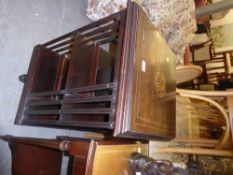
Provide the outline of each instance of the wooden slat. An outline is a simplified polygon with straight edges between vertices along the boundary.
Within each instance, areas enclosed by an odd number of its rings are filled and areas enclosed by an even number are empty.
[[[95,22],[89,24],[77,30],[79,32],[83,32],[87,31],[96,27],[104,24],[107,23],[112,20],[119,20],[116,18],[120,17],[120,16],[122,12],[121,11],[117,13],[116,13],[102,19]]]
[[[30,115],[56,115],[60,114],[60,111],[58,110],[27,110],[26,109],[25,114]]]
[[[73,33],[77,30],[73,31],[62,36],[52,40],[48,42],[43,44],[43,45],[47,47],[48,46],[56,43],[67,38],[71,37],[76,33]]]
[[[64,126],[80,127],[81,127],[96,128],[94,129],[98,128],[113,129],[113,123],[111,122],[98,122],[90,121],[92,122],[76,121],[65,121],[63,120],[58,123]]]
[[[100,34],[104,32],[108,32],[109,30],[113,31],[111,30],[116,30],[118,28],[119,22],[117,21],[118,22],[114,22],[104,26],[101,26],[96,29],[86,33],[82,35],[80,35],[80,38],[84,37],[88,37]]]
[[[58,48],[65,45],[72,44],[74,41],[73,37],[72,39],[70,39],[66,41],[62,42],[52,46],[53,47],[49,47],[49,49],[53,49],[52,50],[56,48]]]
[[[62,100],[54,100],[52,101],[44,101],[34,102],[30,102],[29,101],[28,106],[46,106],[57,105],[61,105],[62,104]]]
[[[116,13],[102,19],[95,22],[89,24],[81,28],[68,33],[62,36],[45,43],[43,45],[47,47],[48,46],[56,43],[69,37],[71,37],[75,35],[77,33],[88,31],[94,28],[104,24],[107,23],[112,20],[115,21],[120,19],[117,18],[119,18],[122,12],[121,10],[120,12]]]
[[[118,35],[118,33],[114,31],[109,31],[111,32],[107,32],[97,35],[85,38],[77,42],[77,43],[81,44],[80,43],[97,42],[99,40],[107,39],[111,37],[111,38],[113,37],[117,37]]]
[[[114,109],[108,108],[84,108],[82,109],[76,109],[62,110],[61,113],[62,114],[109,114],[114,112]],[[92,116],[95,117],[94,115]]]
[[[70,50],[73,46],[73,44],[69,44],[71,45],[64,47],[57,50],[53,50],[58,53],[58,52],[67,51],[65,50]]]
[[[43,92],[33,93],[29,94],[29,97],[37,97],[48,96],[61,95],[65,93],[67,91],[64,90],[60,90],[62,91],[49,91]]]
[[[220,66],[216,67],[213,67],[207,68],[207,71],[209,71],[217,69],[225,69],[225,66]]]
[[[113,123],[111,122],[94,122],[74,121],[62,121],[46,120],[30,119],[23,119],[22,123],[30,125],[44,125],[61,126],[65,126],[80,127],[97,128],[113,129]]]
[[[211,112],[215,112],[219,113],[219,111],[215,108],[206,104],[200,104],[188,102],[178,102],[178,104],[185,105],[189,106],[190,108],[188,109],[194,108],[198,108],[202,110]]]
[[[85,92],[96,91],[110,89],[117,88],[117,83],[109,83],[105,84],[101,84],[97,85],[89,86],[78,88],[69,89],[67,93],[72,93],[70,94],[75,93],[81,93]]]
[[[79,88],[75,88],[67,90],[55,91],[51,91],[43,92],[33,93],[29,94],[29,97],[39,97],[48,96],[63,95],[65,93],[70,93],[70,94],[74,93],[78,93],[94,91],[110,89],[117,88],[117,83],[106,83],[108,84],[104,84],[89,86],[87,86]]]
[[[65,98],[64,103],[87,103],[98,102],[102,102],[111,101],[111,100],[116,97],[114,97],[110,95],[108,96],[102,96],[90,97],[74,98],[70,99],[66,99]]]
[[[118,35],[113,35],[115,36],[112,36],[108,38],[97,41],[100,45],[104,45],[105,44],[113,41],[117,41],[118,37]]]
[[[23,118],[22,123],[30,125],[56,125],[57,127],[58,123],[58,120],[43,120],[39,119],[41,120],[37,119],[24,119]]]

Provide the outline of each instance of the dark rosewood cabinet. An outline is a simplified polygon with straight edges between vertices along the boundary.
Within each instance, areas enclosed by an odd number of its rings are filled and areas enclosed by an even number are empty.
[[[89,130],[109,132],[116,137],[126,137],[150,139],[172,139],[175,135],[175,57],[164,41],[160,34],[154,27],[145,13],[142,8],[133,2],[129,2],[127,9],[95,22],[60,37],[41,45],[37,45],[34,49],[32,56],[20,102],[15,122],[16,124],[55,127],[63,127],[84,130]]]

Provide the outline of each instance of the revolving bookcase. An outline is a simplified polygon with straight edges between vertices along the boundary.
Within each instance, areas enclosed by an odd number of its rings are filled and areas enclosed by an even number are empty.
[[[154,27],[141,7],[134,2],[129,2],[127,9],[92,23],[46,43],[35,46],[26,78],[15,122],[16,124],[51,127],[59,127],[82,130],[86,130],[111,133],[114,137],[125,137],[149,139],[172,139],[175,135],[175,89],[176,85],[175,80],[175,57],[159,33]]]

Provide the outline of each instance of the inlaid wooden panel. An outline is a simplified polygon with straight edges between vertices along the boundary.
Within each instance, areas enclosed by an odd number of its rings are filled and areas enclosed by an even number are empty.
[[[161,138],[168,139],[175,136],[175,86],[176,88],[175,79],[175,56],[165,42],[159,31],[156,30],[142,9],[136,4],[132,4],[131,6],[133,13],[131,21],[134,21],[133,31],[130,37],[136,40],[129,42],[130,52],[132,52],[124,56],[127,61],[127,77],[123,83],[126,88],[123,97],[124,105],[123,112],[118,114],[123,116],[119,122],[121,125],[119,130],[114,134],[119,134],[126,137],[130,135],[144,136],[154,138]],[[128,40],[125,40],[127,46]]]
[[[154,29],[149,20],[144,14],[139,14],[138,25],[138,30],[136,46],[135,61],[133,80],[133,85],[132,96],[132,116],[131,123],[132,129],[137,131],[144,132],[152,134],[158,133],[158,135],[163,136],[174,135],[175,111],[175,68],[174,70],[175,62],[175,57],[165,43],[159,32]]]
[[[109,174],[114,175],[120,175],[122,174],[133,175],[132,171],[130,170],[129,163],[129,158],[132,153],[137,152],[142,154],[148,156],[148,145],[146,144],[124,144],[126,145],[120,144],[122,145],[99,145],[96,149],[94,159],[92,175],[105,175]]]

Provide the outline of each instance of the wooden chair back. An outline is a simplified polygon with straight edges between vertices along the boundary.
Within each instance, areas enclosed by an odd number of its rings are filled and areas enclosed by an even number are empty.
[[[207,41],[202,43],[195,44],[190,46],[190,50],[192,53],[192,61],[193,63],[205,61],[209,61],[212,60],[215,54],[213,46],[213,44],[212,40]]]
[[[181,98],[182,100],[177,99],[177,106],[181,106],[176,110],[181,112],[177,114],[177,118],[183,120],[183,125],[182,129],[186,129],[183,134],[180,132],[178,127],[176,140],[175,138],[174,142],[176,143],[174,147],[162,148],[157,152],[168,152],[179,153],[194,154],[205,155],[218,156],[233,157],[232,142],[233,138],[231,138],[233,130],[232,131],[233,121],[233,91],[205,91],[191,90],[177,89],[177,98]],[[185,117],[188,120],[184,126]],[[176,146],[178,145],[183,145],[183,147]]]
[[[208,83],[211,83],[218,84],[219,80],[221,80],[222,79],[220,75],[225,74],[227,74],[227,66],[226,59],[224,58],[217,58],[219,59],[215,59],[211,61],[206,61],[205,64],[205,69],[207,77]]]

